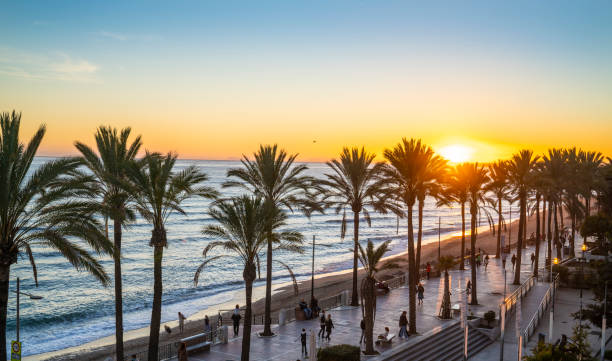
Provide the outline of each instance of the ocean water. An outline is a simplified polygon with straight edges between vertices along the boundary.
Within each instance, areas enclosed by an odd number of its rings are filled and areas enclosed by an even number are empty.
[[[36,247],[34,251],[39,277],[39,287],[35,286],[29,261],[24,258],[11,268],[11,289],[15,290],[15,278],[21,277],[21,290],[43,296],[43,300],[32,300],[26,297],[21,298],[21,338],[25,355],[36,354],[78,345],[114,334],[114,293],[112,287],[104,288],[92,277],[84,272],[77,272],[61,255],[50,249]],[[184,203],[187,215],[174,214],[167,222],[168,248],[164,251],[163,268],[163,298],[162,321],[175,320],[178,310],[188,316],[213,305],[229,301],[237,290],[242,288],[241,267],[237,259],[229,257],[207,268],[207,277],[203,277],[197,288],[193,286],[194,273],[202,259],[202,249],[211,241],[201,234],[202,227],[212,222],[207,212],[210,201],[193,198]],[[148,246],[152,227],[140,218],[123,231],[122,255],[124,318],[125,331],[149,326],[152,298],[153,276],[152,248]],[[348,223],[346,240],[340,240],[341,215],[330,210],[324,215],[316,214],[310,219],[299,213],[290,214],[287,228],[302,232],[309,242],[315,234],[318,244],[327,244],[317,251],[316,273],[349,269],[352,265],[352,255],[347,249],[352,245],[352,224]],[[376,243],[392,239],[392,253],[400,253],[406,250],[406,220],[400,220],[399,229],[396,216],[371,213],[372,226],[361,220],[360,239],[365,242],[369,239]],[[436,242],[438,237],[438,216],[442,217],[441,228],[442,238],[458,231],[461,227],[459,208],[436,208],[434,200],[428,200],[424,212],[424,243]],[[210,176],[209,185],[221,190],[226,197],[242,193],[240,189],[221,189],[228,169],[241,166],[238,161],[211,161],[181,160],[177,162],[177,169],[194,164]],[[274,256],[291,266],[298,279],[308,279],[311,269],[311,254],[307,252],[302,255],[280,253]],[[9,293],[7,332],[8,339],[15,338],[16,304],[14,293]],[[323,163],[309,163],[308,175],[322,178],[329,168]],[[285,269],[279,266],[273,270],[274,283],[290,281]],[[113,265],[111,257],[105,256],[100,259],[109,275],[113,276]],[[36,158],[34,169],[50,158]],[[262,259],[262,275],[265,275],[265,263]],[[347,209],[347,218],[352,218],[352,213]],[[264,281],[258,281],[255,285],[263,285]]]

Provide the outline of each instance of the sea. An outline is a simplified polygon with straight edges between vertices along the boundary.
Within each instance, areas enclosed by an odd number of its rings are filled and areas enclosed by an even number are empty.
[[[32,270],[27,257],[22,257],[11,268],[11,291],[16,289],[16,277],[20,277],[21,291],[44,297],[38,301],[22,295],[20,305],[20,337],[23,344],[23,354],[27,356],[76,346],[114,334],[114,292],[112,287],[105,288],[88,273],[76,271],[57,251],[37,245],[34,249],[39,285],[35,286]],[[188,316],[215,305],[229,301],[243,285],[240,261],[228,255],[218,262],[207,267],[196,288],[193,282],[194,274],[202,259],[202,249],[213,240],[202,235],[203,227],[213,223],[208,214],[210,200],[192,198],[184,202],[185,215],[172,214],[166,223],[168,247],[164,252],[163,265],[163,295],[162,322],[175,320],[179,311]],[[123,230],[122,253],[124,327],[126,331],[148,326],[150,322],[153,281],[153,253],[149,243],[152,227],[141,217]],[[315,274],[351,269],[352,265],[352,253],[348,251],[352,244],[352,212],[347,208],[347,236],[341,240],[341,215],[329,210],[324,214],[313,214],[310,219],[299,212],[289,213],[287,229],[301,232],[309,243],[316,236]],[[395,215],[371,212],[371,226],[362,218],[360,224],[360,239],[362,243],[371,240],[375,243],[391,240],[391,255],[405,251],[407,243],[406,219],[398,220]],[[424,243],[437,242],[439,230],[442,239],[461,230],[460,208],[436,207],[434,199],[427,199],[424,211]],[[242,166],[239,161],[178,160],[175,167],[177,171],[194,164],[209,176],[208,185],[218,189],[224,197],[240,195],[243,189],[221,188],[229,169]],[[274,256],[290,266],[299,281],[311,277],[311,246],[306,246],[308,251],[303,254],[280,252]],[[12,291],[9,295],[7,330],[7,340],[14,340],[16,323],[16,297]],[[322,179],[331,169],[324,163],[307,163],[307,174]],[[281,283],[291,280],[284,267],[273,268],[273,283]],[[113,277],[113,262],[109,256],[98,256],[109,276]],[[46,163],[50,158],[35,158],[31,171]],[[262,258],[261,274],[265,276],[265,262]],[[264,280],[258,280],[254,286],[264,285]],[[109,232],[112,236],[112,225]]]

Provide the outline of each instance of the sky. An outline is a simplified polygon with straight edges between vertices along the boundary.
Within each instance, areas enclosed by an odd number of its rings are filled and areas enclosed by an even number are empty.
[[[159,152],[176,151],[181,158],[234,159],[253,152],[261,144],[276,143],[305,161],[327,160],[338,155],[343,146],[362,146],[379,155],[405,138],[419,138],[446,156],[485,162],[506,157],[525,147],[540,153],[551,147],[575,146],[612,155],[612,2],[606,1],[246,1],[3,1],[0,25],[0,111],[22,111],[22,138],[27,139],[41,123],[48,126],[40,155],[75,155],[75,140],[91,144],[96,126],[132,127],[134,133],[142,135],[145,148]]]

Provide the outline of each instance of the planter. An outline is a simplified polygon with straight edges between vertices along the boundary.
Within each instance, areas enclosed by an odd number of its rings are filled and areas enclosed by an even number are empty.
[[[479,317],[475,317],[472,319],[468,319],[467,322],[469,326],[470,327],[474,328],[478,328],[482,320],[483,319]]]
[[[489,339],[493,341],[497,339],[500,335],[501,331],[499,326],[497,325],[499,324],[498,320],[490,321],[492,322],[487,323],[487,321],[483,319],[480,319],[481,322],[474,327],[481,333],[488,337]],[[491,325],[493,326],[488,326]]]

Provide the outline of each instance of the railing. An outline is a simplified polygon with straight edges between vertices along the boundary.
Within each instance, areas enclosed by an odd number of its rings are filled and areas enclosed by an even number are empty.
[[[158,355],[158,361],[162,361],[169,360],[177,356],[178,344],[179,343],[175,342],[164,344],[159,346]],[[134,354],[136,354],[137,359],[141,361],[148,361],[148,350],[142,350]],[[125,361],[131,360],[131,355],[135,353],[132,352],[125,357]]]
[[[533,286],[535,283],[535,277],[530,276],[522,285],[511,294],[507,297],[504,300],[500,305],[500,315],[501,317],[502,308],[505,304],[504,311],[505,309],[505,316],[514,311],[519,298],[522,299]],[[509,317],[505,317],[506,323]]]
[[[553,282],[547,291],[537,310],[532,317],[529,322],[527,326],[523,332],[524,336],[523,338],[525,347],[533,334],[538,326],[541,319],[553,298],[555,292],[558,287],[559,281],[559,274],[556,274]]]

